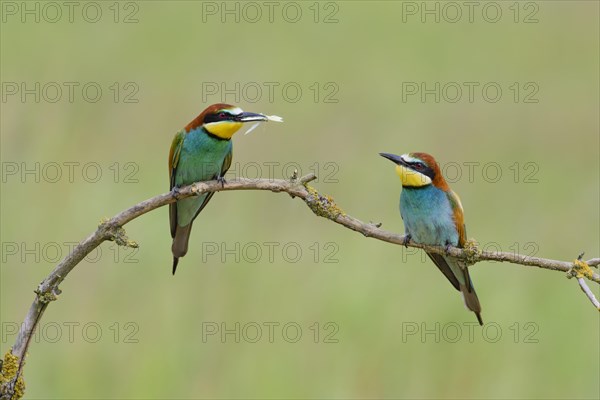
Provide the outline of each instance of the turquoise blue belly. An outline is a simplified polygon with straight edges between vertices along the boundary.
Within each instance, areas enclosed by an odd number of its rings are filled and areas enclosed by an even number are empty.
[[[414,241],[425,244],[434,245],[458,244],[458,235],[453,218],[453,214],[450,203],[445,192],[433,186],[417,189],[403,188],[400,198],[400,210],[406,230],[412,237]]]

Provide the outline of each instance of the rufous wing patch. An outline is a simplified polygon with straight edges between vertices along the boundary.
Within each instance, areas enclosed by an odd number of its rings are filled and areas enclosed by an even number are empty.
[[[458,247],[464,247],[467,239],[466,236],[466,230],[464,218],[464,213],[462,205],[459,197],[456,193],[452,191],[448,191],[447,194],[452,208],[453,216],[454,223],[455,223],[459,238],[458,243]]]

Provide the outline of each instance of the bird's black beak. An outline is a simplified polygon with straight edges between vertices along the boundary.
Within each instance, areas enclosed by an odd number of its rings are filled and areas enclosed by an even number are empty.
[[[235,117],[236,120],[240,122],[264,121],[268,121],[268,120],[267,116],[262,114],[256,113],[247,112],[243,112]]]
[[[396,164],[399,165],[406,165],[406,164],[402,158],[401,156],[396,155],[388,153],[379,153],[379,155],[385,158],[390,160]]]

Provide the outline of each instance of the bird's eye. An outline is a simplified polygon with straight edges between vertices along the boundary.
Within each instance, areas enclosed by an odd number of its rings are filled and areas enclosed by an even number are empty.
[[[220,117],[218,118],[225,119],[227,115],[225,114],[227,113],[221,112],[220,112],[218,116]]]
[[[424,169],[424,165],[421,163],[415,163],[414,166],[416,170],[422,170]]]

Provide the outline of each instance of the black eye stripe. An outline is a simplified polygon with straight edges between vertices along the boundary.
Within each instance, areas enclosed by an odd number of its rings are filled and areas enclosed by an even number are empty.
[[[206,123],[217,122],[231,119],[232,117],[231,115],[223,111],[218,111],[220,112],[208,114],[205,118],[203,122]]]

